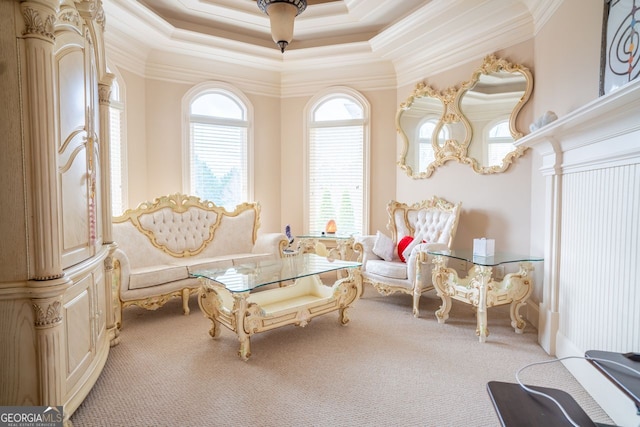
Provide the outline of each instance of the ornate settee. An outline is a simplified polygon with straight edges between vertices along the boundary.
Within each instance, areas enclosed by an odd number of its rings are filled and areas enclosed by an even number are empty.
[[[364,284],[368,283],[376,288],[378,292],[384,295],[400,292],[413,296],[413,316],[419,317],[419,299],[422,293],[433,289],[432,278],[432,257],[425,252],[430,249],[435,250],[450,249],[456,232],[462,203],[454,204],[435,196],[430,199],[411,205],[394,201],[388,202],[387,209],[389,219],[387,227],[391,237],[379,231],[376,235],[361,236],[358,240],[363,246],[362,272]]]
[[[128,210],[121,216],[113,218],[113,237],[118,247],[114,254],[115,272],[114,276],[115,302],[119,305],[117,325],[121,325],[121,312],[124,307],[134,305],[153,310],[162,306],[172,297],[182,297],[184,314],[189,314],[188,300],[199,288],[199,281],[189,275],[196,270],[229,267],[242,263],[277,257],[281,257],[288,242],[284,233],[258,234],[260,207],[258,203],[245,203],[237,206],[232,213],[210,202],[201,200],[197,197],[180,194],[173,194],[142,203],[137,208]]]

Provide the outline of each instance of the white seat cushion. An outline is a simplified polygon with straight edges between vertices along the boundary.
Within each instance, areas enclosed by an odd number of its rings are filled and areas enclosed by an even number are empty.
[[[407,264],[400,261],[394,261],[390,262],[382,260],[369,260],[366,265],[366,272],[386,277],[403,280],[408,278],[407,271]]]
[[[139,268],[131,270],[129,289],[138,289],[150,287],[188,278],[189,276],[186,266],[160,265]]]

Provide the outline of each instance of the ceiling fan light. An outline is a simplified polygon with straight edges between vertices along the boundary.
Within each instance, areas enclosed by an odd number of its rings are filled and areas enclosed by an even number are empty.
[[[269,16],[270,20],[271,32],[273,40],[280,48],[282,53],[293,38],[293,33],[295,17],[303,11],[307,7],[306,0],[258,0],[258,7]]]

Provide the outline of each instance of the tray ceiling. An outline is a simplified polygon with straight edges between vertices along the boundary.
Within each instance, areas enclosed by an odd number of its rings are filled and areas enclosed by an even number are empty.
[[[301,79],[300,72],[320,74],[338,64],[367,66],[373,79],[383,74],[390,78],[389,67],[393,68],[397,85],[413,81],[435,71],[440,71],[530,39],[564,0],[309,0],[307,9],[295,19],[294,39],[283,55],[271,39],[269,17],[259,10],[255,0],[103,0],[106,17],[105,39],[111,56],[117,58],[119,64],[128,63],[128,68],[148,75],[151,66],[158,75],[167,75],[166,68],[174,69],[173,78],[180,73],[179,66],[194,69],[199,67],[203,75],[210,75],[210,61],[215,60],[218,68],[242,65],[245,69],[281,74],[282,80]]]
[[[308,0],[307,9],[295,19],[294,40],[287,50],[326,46],[347,43],[367,41],[395,22],[400,20],[432,0],[409,0],[395,1],[373,0]],[[136,2],[177,29],[197,32],[238,42],[276,49],[270,37],[269,17],[259,10],[255,0],[136,0]]]

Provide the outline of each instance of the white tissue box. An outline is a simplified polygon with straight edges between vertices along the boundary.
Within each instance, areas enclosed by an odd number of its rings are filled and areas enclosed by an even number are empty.
[[[490,256],[494,256],[495,250],[495,240],[493,239],[482,238],[478,238],[473,240],[473,255],[481,256],[486,257]]]

